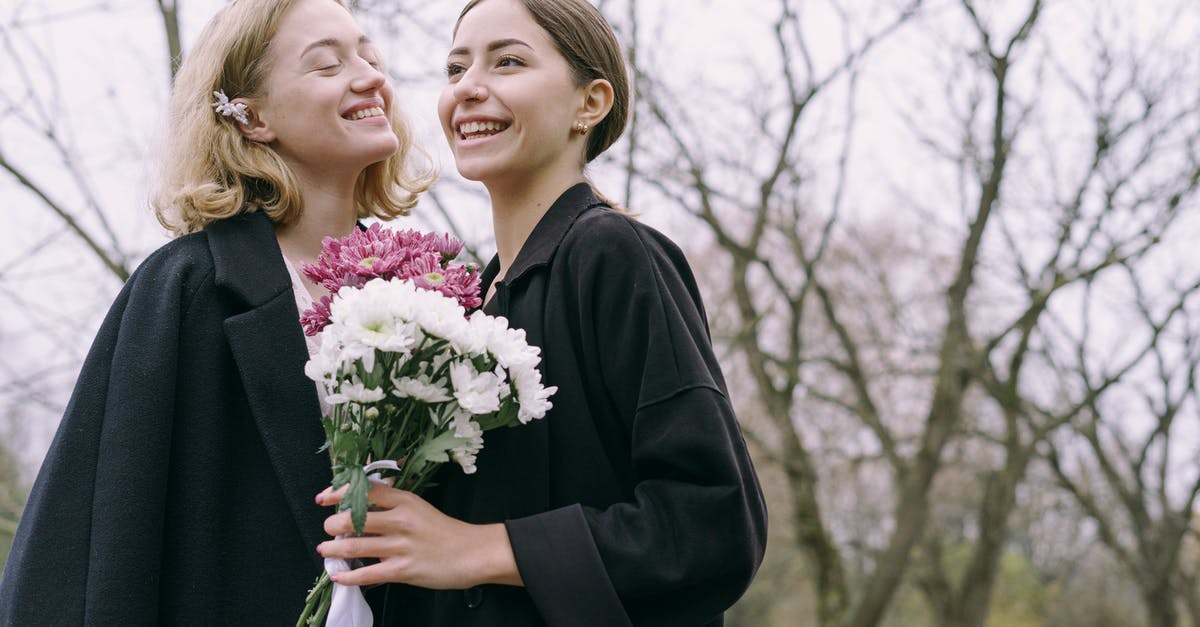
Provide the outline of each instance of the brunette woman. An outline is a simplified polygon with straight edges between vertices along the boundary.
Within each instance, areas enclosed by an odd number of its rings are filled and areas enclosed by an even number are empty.
[[[425,497],[377,486],[371,498],[385,510],[368,514],[366,531],[378,536],[327,541],[318,548],[325,556],[382,558],[380,563],[336,576],[349,586],[394,581],[414,585],[391,595],[388,616],[405,625],[553,625],[557,626],[716,625],[749,584],[765,552],[767,512],[712,348],[700,296],[684,255],[667,237],[614,209],[589,185],[584,167],[622,134],[629,106],[629,90],[620,50],[610,26],[587,0],[471,0],[462,12],[455,31],[438,112],[461,175],[488,188],[498,254],[483,273],[487,313],[505,316],[543,350],[544,382],[558,387],[552,412],[542,421],[511,430],[489,432],[474,476],[448,470]],[[333,536],[350,530],[348,513],[329,517],[325,530]],[[317,501],[332,505],[338,497],[323,491]]]

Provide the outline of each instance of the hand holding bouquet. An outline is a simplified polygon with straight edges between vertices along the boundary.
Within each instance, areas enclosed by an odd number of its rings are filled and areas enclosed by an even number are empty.
[[[327,238],[317,265],[303,267],[304,274],[331,292],[300,316],[307,335],[321,335],[321,350],[306,364],[305,373],[322,387],[329,410],[322,418],[333,472],[332,488],[348,487],[337,511],[349,510],[356,533],[361,533],[367,514],[369,481],[376,475],[400,489],[420,489],[441,463],[453,460],[468,474],[475,472],[475,457],[483,447],[483,432],[503,426],[516,426],[544,416],[551,406],[548,399],[557,389],[541,385],[539,348],[527,345],[523,331],[508,328],[506,319],[475,312],[468,317],[465,310],[480,305],[478,276],[474,267],[451,263],[463,247],[455,238],[408,231],[389,232],[377,224],[339,240]],[[321,574],[296,625],[318,625],[329,611],[332,594],[328,572]]]

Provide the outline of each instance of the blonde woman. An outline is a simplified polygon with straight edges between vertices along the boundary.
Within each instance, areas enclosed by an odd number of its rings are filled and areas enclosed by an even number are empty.
[[[321,523],[328,512],[311,499],[329,480],[328,460],[315,453],[324,440],[316,388],[302,373],[308,353],[297,310],[321,291],[293,270],[318,255],[322,237],[346,235],[365,215],[388,219],[406,213],[429,181],[411,167],[411,141],[374,48],[344,6],[336,0],[239,0],[226,6],[207,24],[181,69],[172,96],[164,174],[155,202],[159,220],[178,237],[147,258],[117,297],[85,362],[73,396],[28,502],[0,586],[0,625],[293,624],[307,589],[323,565],[313,549],[324,537]]]

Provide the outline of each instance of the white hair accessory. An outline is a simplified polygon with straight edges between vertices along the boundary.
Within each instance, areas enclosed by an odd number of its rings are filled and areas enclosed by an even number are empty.
[[[226,117],[231,117],[243,124],[248,124],[247,106],[243,103],[231,103],[223,90],[213,91],[213,94],[217,100],[213,105],[215,111],[220,114]]]

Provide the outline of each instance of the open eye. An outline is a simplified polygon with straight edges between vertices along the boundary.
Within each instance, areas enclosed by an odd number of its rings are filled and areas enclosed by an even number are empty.
[[[446,69],[447,77],[452,78],[465,72],[466,68],[461,64],[452,62],[447,64]]]
[[[506,55],[499,58],[496,63],[496,67],[519,67],[525,65],[521,59],[510,55]]]

